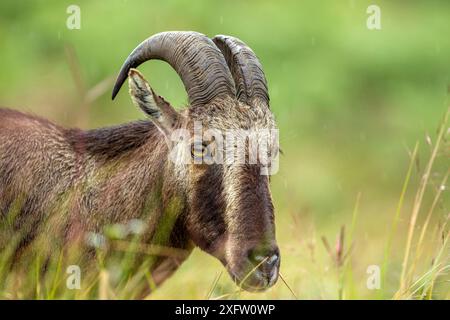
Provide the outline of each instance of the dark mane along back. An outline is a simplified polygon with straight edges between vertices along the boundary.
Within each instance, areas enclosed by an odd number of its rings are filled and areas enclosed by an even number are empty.
[[[91,155],[108,160],[119,156],[127,152],[135,150],[145,144],[148,139],[157,139],[159,132],[155,125],[150,121],[142,120],[114,126],[83,131],[78,129],[71,129],[67,130],[67,138],[72,144],[75,150],[81,152],[86,152]]]
[[[149,139],[154,140],[156,144],[160,137],[160,133],[156,126],[149,120],[141,120],[114,126],[107,127],[89,130],[83,130],[75,128],[67,129],[46,119],[40,117],[36,115],[5,108],[0,108],[0,128],[4,127],[14,131],[21,130],[28,127],[33,127],[37,130],[49,135],[51,139],[56,139],[65,138],[75,151],[79,153],[86,153],[100,159],[109,160],[139,148],[145,144]]]

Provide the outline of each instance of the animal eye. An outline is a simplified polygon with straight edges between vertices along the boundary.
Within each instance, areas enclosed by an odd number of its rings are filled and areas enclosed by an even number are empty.
[[[201,159],[207,154],[208,146],[202,143],[192,143],[191,146],[191,154],[192,158]]]

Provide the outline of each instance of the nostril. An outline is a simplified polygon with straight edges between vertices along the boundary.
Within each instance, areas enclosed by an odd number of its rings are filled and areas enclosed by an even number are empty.
[[[248,253],[248,257],[249,261],[253,264],[257,264],[261,263],[264,259],[265,257],[255,250],[249,250]]]
[[[271,257],[270,256],[266,262],[268,265],[273,266],[271,265],[276,265],[276,264],[278,260],[279,259],[278,254],[273,254]]]
[[[250,250],[248,253],[248,258],[253,265],[258,265],[271,267],[276,265],[279,259],[279,256],[276,250],[268,250],[264,251],[260,250]]]

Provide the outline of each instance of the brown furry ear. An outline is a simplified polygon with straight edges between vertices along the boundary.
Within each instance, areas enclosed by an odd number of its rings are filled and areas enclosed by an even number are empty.
[[[163,132],[167,134],[171,132],[180,115],[178,113],[165,99],[155,93],[143,76],[137,69],[130,69],[129,74],[129,92],[133,103],[144,111]]]

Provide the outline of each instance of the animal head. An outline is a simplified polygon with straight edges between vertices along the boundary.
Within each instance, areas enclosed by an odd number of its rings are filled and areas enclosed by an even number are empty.
[[[239,39],[227,36],[217,36],[211,40],[204,35],[193,32],[166,32],[152,36],[140,44],[129,56],[122,67],[113,92],[113,99],[129,75],[130,94],[134,103],[146,113],[162,133],[170,149],[168,160],[173,163],[174,174],[185,192],[189,210],[185,218],[185,225],[190,238],[195,244],[221,261],[237,284],[247,290],[258,291],[272,286],[277,281],[280,262],[280,255],[275,238],[274,211],[269,186],[269,174],[278,151],[275,120],[269,108],[269,98],[266,80],[260,63],[253,51]],[[156,94],[136,67],[149,59],[159,59],[167,62],[177,71],[188,93],[189,105],[185,110],[178,112],[163,98]]]

